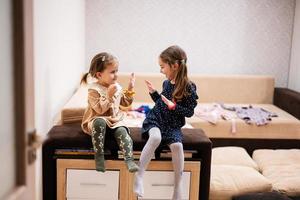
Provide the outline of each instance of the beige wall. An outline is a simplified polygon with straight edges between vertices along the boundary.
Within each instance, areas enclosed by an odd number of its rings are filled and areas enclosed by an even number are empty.
[[[36,128],[40,134],[46,134],[48,130],[52,127],[55,116],[70,97],[78,84],[82,73],[84,69],[85,51],[85,0],[36,0],[34,6],[34,21],[35,27],[34,31],[35,55],[35,83],[36,105],[35,109],[36,113]]]
[[[288,87],[299,92],[300,92],[300,0],[297,0],[296,3],[295,13],[294,24],[293,35],[292,44],[291,59],[289,81]]]
[[[34,3],[34,23],[35,79],[35,122],[38,134],[45,136],[54,123],[55,117],[59,112],[61,108],[71,96],[78,84],[82,73],[84,69],[85,51],[85,0],[36,0]],[[42,199],[41,150],[38,153],[36,177],[37,177],[37,200]]]
[[[284,87],[288,86],[288,80],[295,0],[219,0],[207,1],[191,0],[187,1],[179,0],[158,1],[138,0],[117,1],[89,0],[86,4],[86,68],[93,55],[100,51],[109,51],[115,54],[120,60],[120,71],[128,72],[132,71],[141,72],[159,72],[157,61],[158,54],[169,45],[178,44],[187,51],[189,68],[190,73],[213,74],[247,74],[270,75],[275,76],[276,85]]]

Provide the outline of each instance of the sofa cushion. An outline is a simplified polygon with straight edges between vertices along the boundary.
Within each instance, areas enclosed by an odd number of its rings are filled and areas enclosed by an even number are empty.
[[[270,191],[272,187],[271,183],[263,176],[259,172],[254,169],[250,167],[239,166],[227,165],[212,165],[211,173],[210,194],[210,200],[230,200],[233,196],[253,192],[263,192]]]
[[[260,104],[267,103],[271,104],[273,100],[274,88],[274,77],[269,76],[251,75],[212,75],[190,74],[189,77],[196,85],[200,103],[216,102],[233,103],[253,103]],[[160,91],[162,87],[162,83],[165,78],[162,74],[140,73],[136,73],[136,80],[135,89],[137,92],[136,97],[136,101],[151,102],[145,83],[145,80],[149,80],[153,83],[155,88]],[[127,86],[130,77],[130,73],[119,73],[118,80],[121,85]]]
[[[75,92],[65,105],[63,107],[60,114],[61,114],[60,119],[60,120],[62,124],[69,123],[79,122],[82,120],[85,109],[87,107],[88,89],[85,85],[81,85]]]
[[[256,162],[258,166],[260,171],[264,171],[264,169],[269,167],[272,166],[277,166],[292,165],[296,165],[300,164],[300,149],[278,149],[274,150],[268,149],[259,149],[254,151],[252,156],[254,161]]]
[[[271,191],[273,192],[265,192],[253,193],[241,195],[237,196],[232,198],[232,200],[292,200],[287,196],[275,191]]]
[[[273,190],[283,193],[289,196],[300,196],[300,163],[296,164],[284,165],[272,165],[264,168],[263,172],[262,172],[265,177],[269,180],[270,180],[272,184]]]
[[[212,164],[217,165],[233,165],[250,167],[256,170],[258,170],[258,166],[257,165],[252,159],[249,155],[244,148],[231,146],[226,146],[228,147],[217,147],[212,149]]]
[[[267,179],[271,181],[274,190],[287,194],[289,196],[300,196],[300,149],[279,149],[275,150],[263,149],[258,149],[253,152],[253,160],[257,163],[259,168],[262,173]]]
[[[274,77],[269,76],[251,75],[191,75],[190,78],[198,87],[199,102],[202,103],[218,102],[229,103],[239,103],[270,104],[273,102],[274,86],[275,84]]]

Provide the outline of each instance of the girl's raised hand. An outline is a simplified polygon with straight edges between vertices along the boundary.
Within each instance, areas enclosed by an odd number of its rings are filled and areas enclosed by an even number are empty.
[[[156,90],[155,89],[150,81],[146,80],[145,81],[145,82],[147,86],[150,93],[152,93]]]
[[[130,82],[129,80],[128,90],[131,91],[133,90],[135,83],[135,74],[133,73],[131,73]]]
[[[117,91],[118,87],[117,89],[117,84],[112,84],[108,87],[107,92],[107,94],[109,98],[112,98]]]

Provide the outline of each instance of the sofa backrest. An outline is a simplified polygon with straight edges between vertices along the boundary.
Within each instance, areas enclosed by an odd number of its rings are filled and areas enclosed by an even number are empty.
[[[195,83],[197,87],[197,91],[199,98],[199,103],[219,102],[226,103],[263,104],[269,104],[273,102],[274,86],[275,84],[274,77],[270,76],[254,75],[190,75],[189,78]],[[157,90],[161,92],[163,80],[166,78],[162,74],[136,73],[136,80],[135,89],[136,93],[135,97],[135,101],[140,102],[147,102],[151,101],[146,84],[145,85],[145,80],[151,81]],[[119,73],[118,81],[125,89],[127,86],[129,81],[130,73]]]

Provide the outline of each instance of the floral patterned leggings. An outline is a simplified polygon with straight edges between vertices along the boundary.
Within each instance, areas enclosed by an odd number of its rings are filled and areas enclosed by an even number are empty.
[[[103,172],[105,171],[104,162],[104,149],[105,135],[108,129],[112,134],[113,134],[118,144],[120,149],[123,153],[126,164],[128,164],[128,162],[133,162],[133,154],[132,149],[133,143],[131,137],[129,136],[127,128],[123,127],[118,127],[114,129],[110,129],[106,124],[105,120],[100,118],[94,120],[93,124],[92,135],[92,141],[95,152],[96,169]]]

